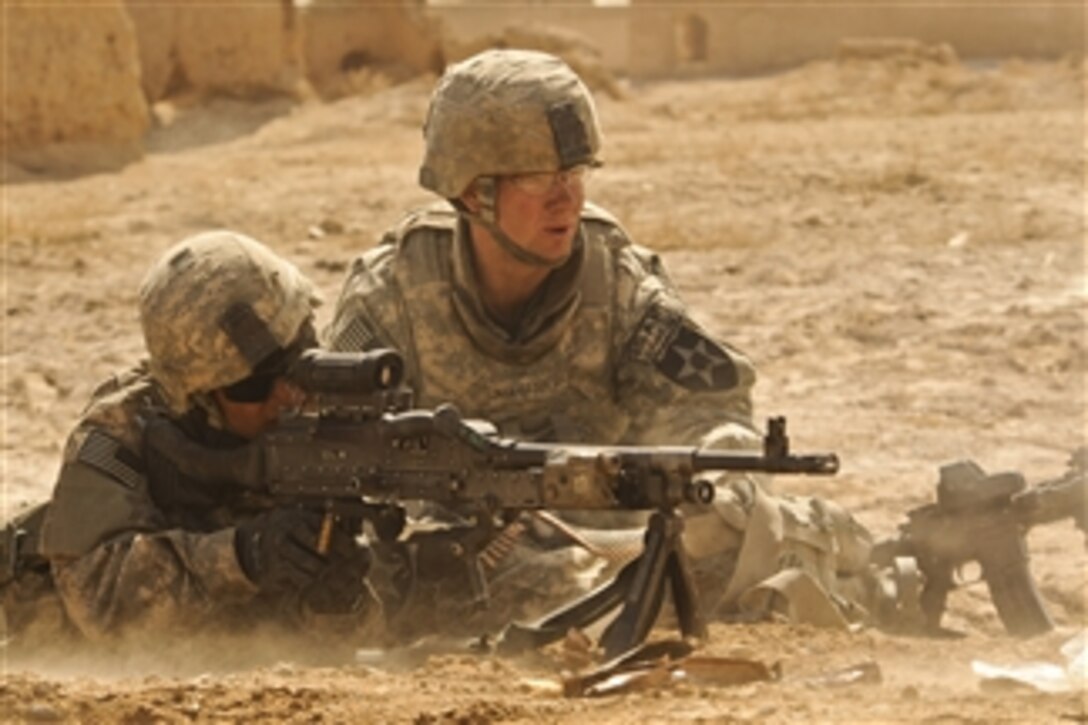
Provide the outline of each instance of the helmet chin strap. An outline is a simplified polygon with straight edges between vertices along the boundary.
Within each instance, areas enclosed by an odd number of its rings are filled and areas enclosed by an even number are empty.
[[[522,247],[501,229],[498,222],[495,202],[497,191],[495,177],[479,177],[476,182],[477,195],[480,201],[480,212],[474,212],[460,199],[450,200],[462,217],[483,227],[505,252],[526,265],[549,269],[559,268],[567,262],[569,255],[557,260],[544,257]]]

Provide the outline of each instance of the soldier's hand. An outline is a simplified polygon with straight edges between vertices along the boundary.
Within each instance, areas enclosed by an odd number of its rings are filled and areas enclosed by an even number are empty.
[[[328,559],[316,550],[323,517],[320,512],[300,509],[279,509],[259,515],[239,525],[236,530],[235,547],[240,565],[247,577],[266,593],[283,593],[301,590],[314,582],[328,565]]]
[[[325,565],[314,581],[303,591],[303,601],[310,610],[319,614],[345,614],[355,611],[370,594],[364,581],[371,564],[371,552],[365,544],[360,543],[350,522],[338,522],[333,526]]]

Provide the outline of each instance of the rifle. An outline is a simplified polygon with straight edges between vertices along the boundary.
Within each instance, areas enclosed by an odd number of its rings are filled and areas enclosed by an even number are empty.
[[[908,512],[908,520],[899,526],[899,536],[880,542],[873,550],[872,561],[878,566],[915,566],[923,578],[919,607],[925,630],[933,634],[943,633],[940,623],[958,569],[970,562],[978,563],[1000,619],[1009,635],[1028,637],[1049,631],[1054,627],[1031,575],[1025,536],[1031,527],[1071,517],[1083,532],[1088,522],[1085,473],[1088,448],[1081,448],[1072,455],[1066,473],[1057,479],[1046,481],[1029,488],[1020,472],[1006,472],[989,475],[972,460],[958,461],[941,467],[936,501]]]
[[[675,509],[680,505],[707,506],[714,499],[714,485],[700,475],[720,471],[832,474],[839,468],[835,454],[795,455],[790,452],[785,418],[770,419],[761,453],[680,447],[595,446],[561,443],[529,443],[501,437],[490,422],[464,419],[451,404],[430,410],[412,409],[412,393],[403,384],[403,359],[392,349],[349,354],[308,350],[293,367],[289,377],[307,393],[307,404],[242,450],[220,451],[199,447],[166,421],[150,421],[144,430],[147,444],[164,451],[187,473],[205,479],[225,479],[283,504],[319,507],[326,513],[322,544],[337,516],[368,519],[380,541],[397,541],[405,531],[405,503],[429,501],[457,514],[461,523],[438,533],[465,566],[476,603],[485,607],[489,593],[478,555],[512,515],[525,510],[653,510],[642,560],[653,559],[644,575],[620,572],[623,588],[645,590],[628,605],[632,611],[606,648],[616,655],[642,641],[657,613],[666,579],[671,582],[685,635],[706,632],[696,608],[693,585],[678,538],[683,524]]]

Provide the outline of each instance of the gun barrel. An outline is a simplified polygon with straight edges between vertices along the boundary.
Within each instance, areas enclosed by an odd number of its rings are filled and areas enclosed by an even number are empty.
[[[837,454],[819,454],[767,456],[743,452],[673,446],[642,448],[623,446],[596,446],[519,443],[503,451],[504,462],[509,465],[521,466],[536,462],[543,463],[555,450],[564,448],[584,455],[588,452],[613,460],[617,470],[624,465],[640,462],[671,469],[688,468],[693,472],[712,471],[758,472],[791,474],[832,475],[838,472],[840,464]]]
[[[823,475],[833,475],[839,471],[840,463],[837,455],[831,454],[787,455],[770,457],[708,451],[696,453],[694,463],[696,470],[753,471],[769,473]]]

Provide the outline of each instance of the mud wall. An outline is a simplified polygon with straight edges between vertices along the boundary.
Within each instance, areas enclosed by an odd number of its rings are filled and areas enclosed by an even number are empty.
[[[176,93],[190,91],[249,96],[270,92],[290,92],[300,79],[301,71],[296,32],[296,14],[291,0],[249,0],[244,4],[211,4],[203,0],[172,0],[168,3],[128,0],[127,5],[136,29],[142,73],[142,86],[147,97],[152,102]]]
[[[255,0],[242,4],[214,5],[202,0],[177,0],[166,4],[142,0],[126,0],[137,30],[144,92],[151,102],[182,92],[219,93],[251,97],[269,92],[304,93],[304,80],[323,88],[344,72],[367,66],[400,67],[404,75],[442,70],[441,44],[435,22],[412,4],[375,3],[364,0],[314,0],[297,4],[291,0]]]
[[[482,36],[501,34],[504,28],[536,24],[576,31],[596,46],[607,69],[636,78],[718,74],[748,75],[787,68],[834,54],[840,40],[848,37],[911,38],[928,44],[949,43],[960,58],[1049,57],[1085,53],[1085,14],[1083,6],[1073,3],[1026,3],[1003,0],[936,0],[924,3],[891,5],[881,0],[830,6],[821,0],[796,0],[788,4],[753,3],[748,0],[724,0],[714,3],[685,0],[631,0],[628,7],[594,7],[588,4],[536,2],[529,4],[495,2],[484,4],[449,0],[428,10],[442,21],[450,42],[467,43]]]
[[[777,70],[834,54],[842,38],[912,38],[927,44],[948,43],[961,58],[1046,57],[1085,53],[1085,9],[1080,4],[1015,4],[1001,0],[938,0],[922,5],[867,3],[831,7],[817,0],[798,0],[790,5],[632,0],[630,7],[595,7],[587,3],[473,3],[424,6],[422,2],[375,3],[364,0],[311,0],[296,7],[292,0],[249,0],[245,3],[213,4],[203,0],[100,0],[96,2],[4,0],[5,42],[0,59],[6,81],[1,132],[7,160],[29,168],[110,167],[139,156],[149,121],[147,103],[186,91],[243,95],[305,91],[308,79],[316,85],[356,67],[398,67],[402,75],[440,70],[442,64],[484,38],[553,38],[555,32],[533,32],[534,27],[574,33],[599,53],[590,60],[607,69],[639,78],[727,73],[741,75]]]
[[[337,76],[365,67],[399,69],[401,73],[442,72],[443,60],[437,22],[411,6],[377,4],[363,1],[317,0],[299,8],[300,48],[308,79],[319,88],[329,85]]]
[[[4,151],[4,160],[29,168],[74,169],[116,167],[142,155],[141,141],[150,120],[140,89],[140,74],[133,26],[120,0],[98,2],[91,8],[75,2],[44,4],[21,0],[4,0],[3,48],[0,57],[0,77],[4,78],[3,120],[0,126],[0,146]]]
[[[638,50],[630,56],[627,71],[634,77],[648,77],[724,73],[744,75],[788,68],[816,58],[833,56],[840,39],[852,37],[912,38],[926,43],[948,43],[962,59],[977,59],[1011,57],[1058,57],[1067,53],[1083,54],[1085,37],[1083,5],[974,3],[943,0],[923,6],[890,6],[880,2],[834,7],[811,0],[786,6],[739,4],[708,5],[664,0],[633,0],[628,10],[630,46]]]
[[[628,22],[629,9],[621,7],[595,7],[588,5],[534,3],[525,5],[503,5],[471,3],[464,5],[453,4],[431,6],[428,12],[441,21],[448,46],[469,45],[486,36],[502,36],[507,28],[540,29],[546,30],[549,26],[576,33],[596,48],[605,67],[611,70],[627,71],[632,56]]]

